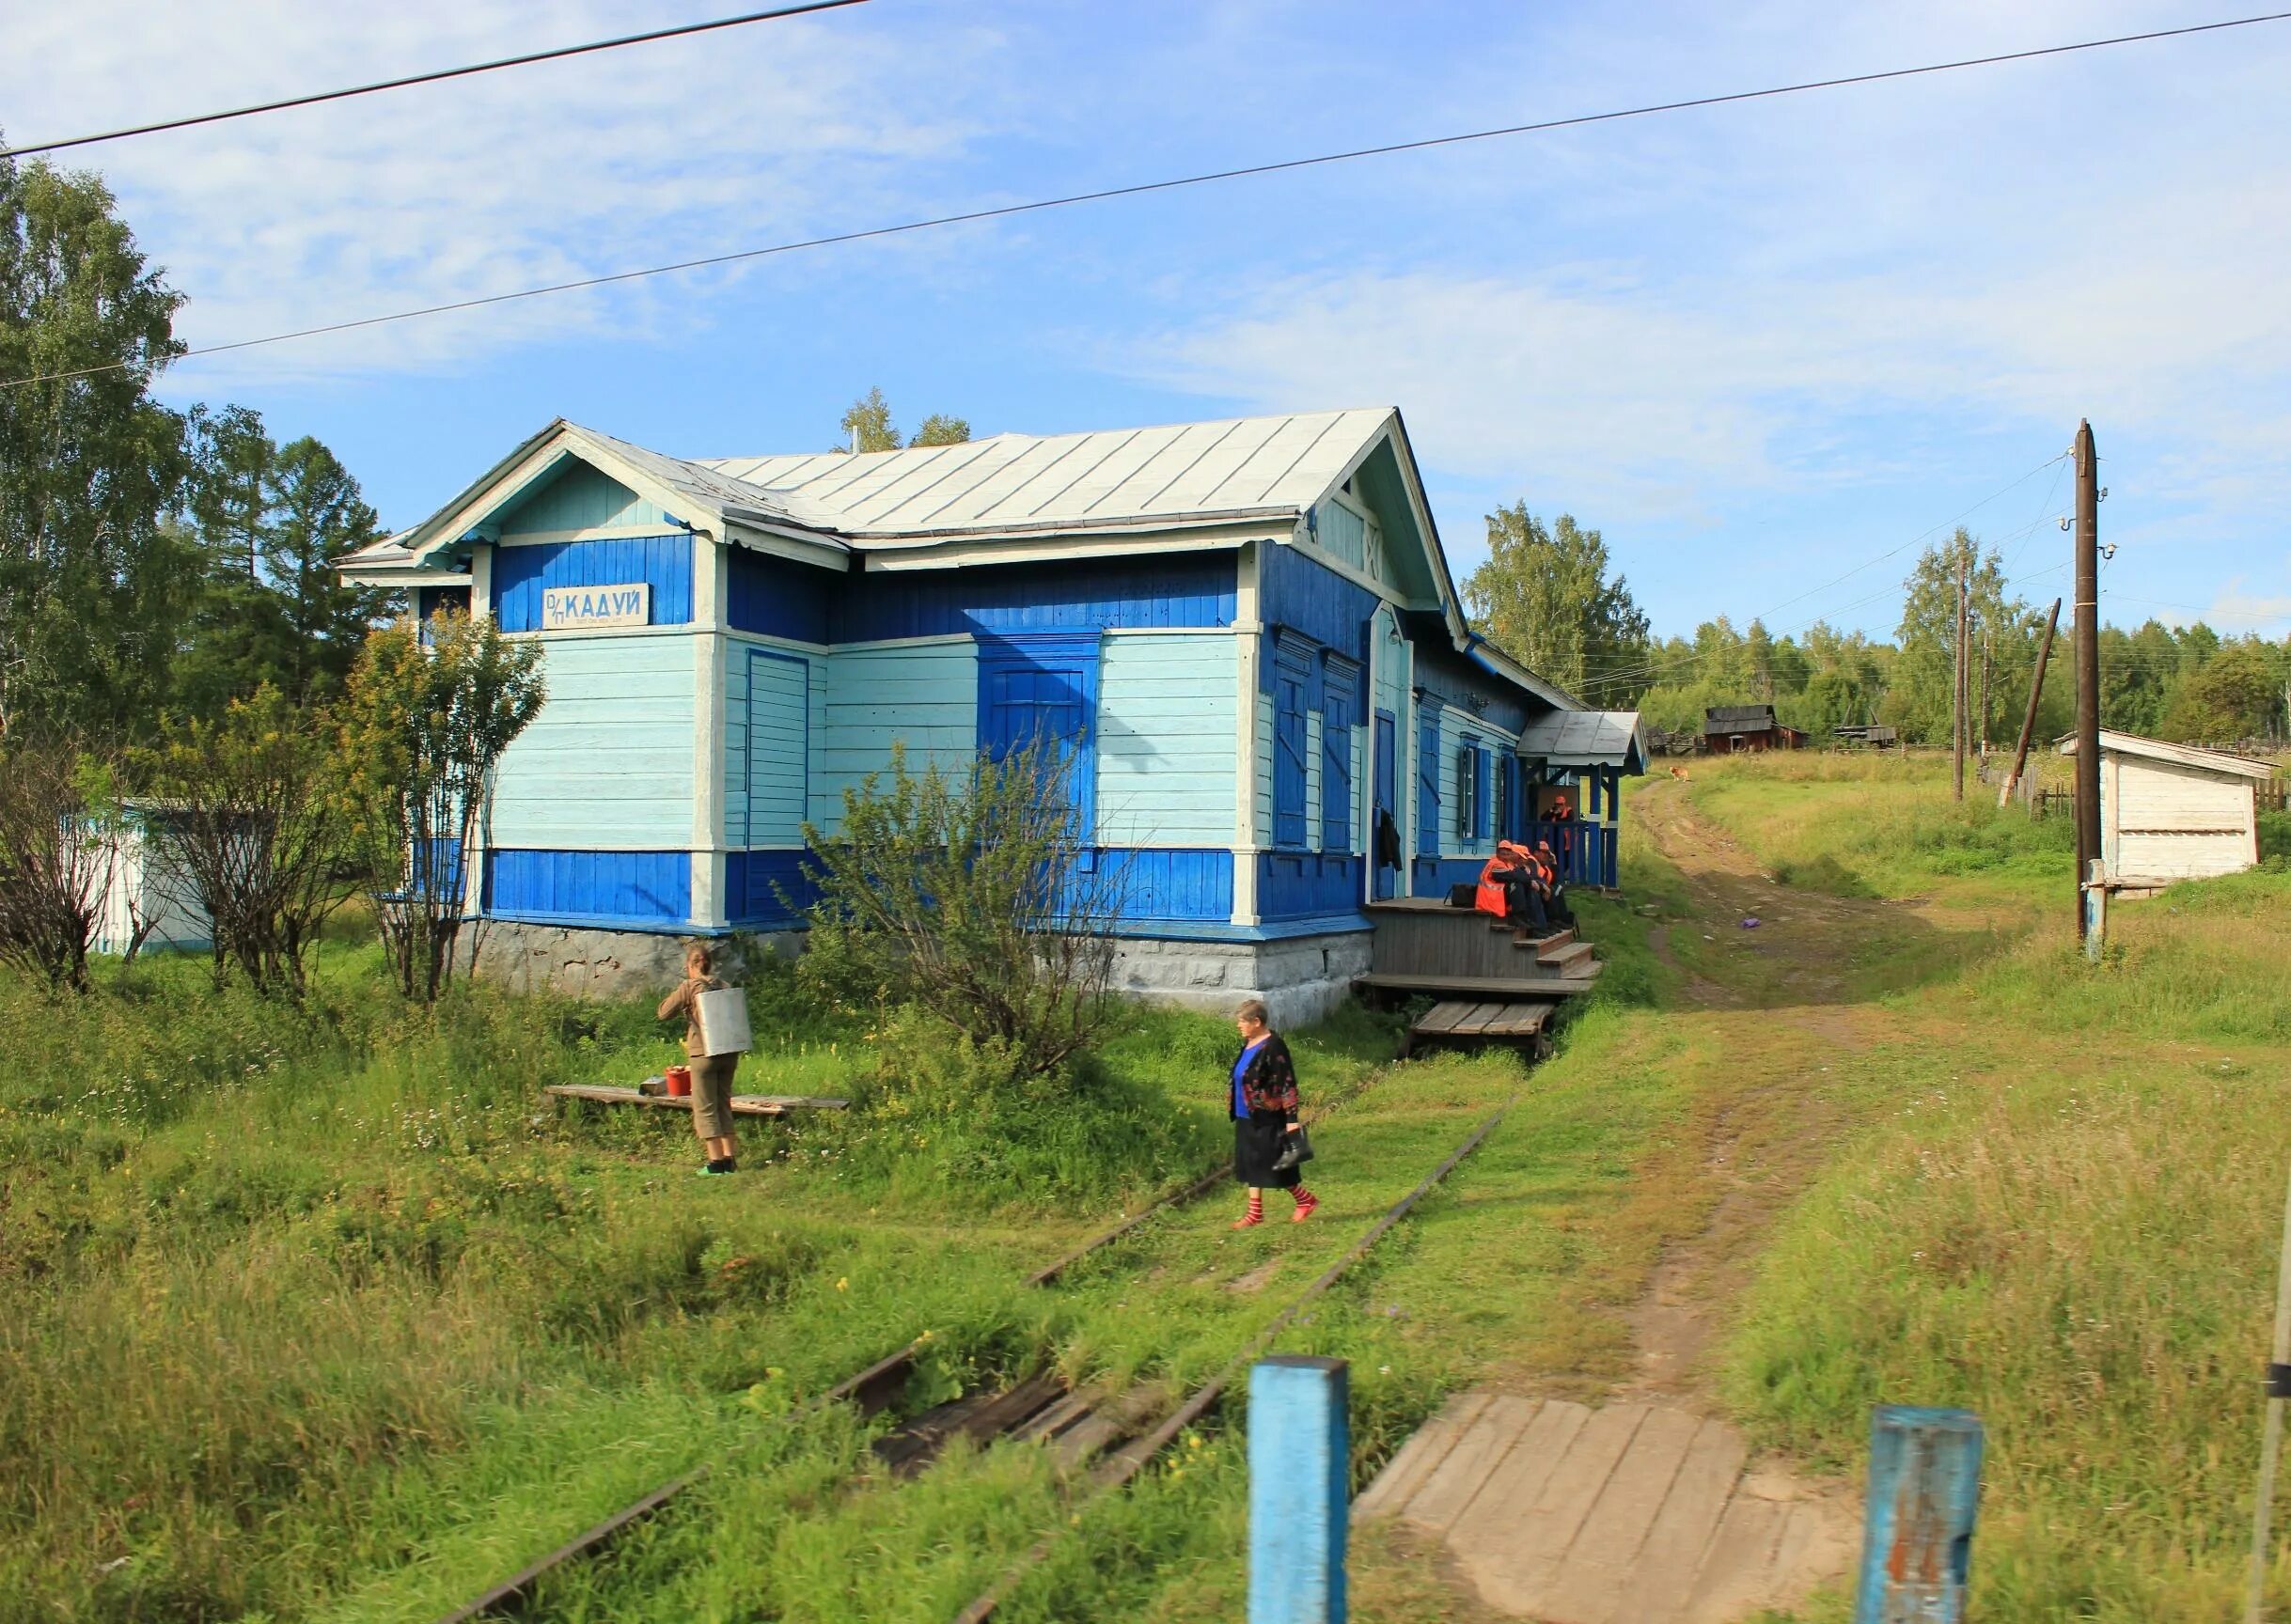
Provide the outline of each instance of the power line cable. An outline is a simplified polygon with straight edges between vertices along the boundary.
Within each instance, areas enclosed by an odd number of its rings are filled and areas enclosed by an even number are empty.
[[[1196,186],[1323,166],[1363,159],[1876,83],[2085,52],[2291,20],[2289,11],[1695,98],[1253,164],[963,211],[717,254],[622,272],[606,273],[183,351],[170,360],[187,359],[334,334],[804,251]],[[0,382],[0,389],[59,382],[133,367],[136,362],[124,361]]]
[[[548,61],[731,28],[863,4],[867,0],[808,0],[804,3],[703,22],[673,26],[357,86],[76,136],[0,148],[0,159],[49,152],[338,101]]]

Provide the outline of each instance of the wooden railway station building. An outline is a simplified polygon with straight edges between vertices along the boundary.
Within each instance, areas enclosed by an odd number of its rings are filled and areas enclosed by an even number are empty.
[[[457,605],[544,644],[548,703],[502,763],[485,851],[473,853],[471,908],[486,920],[486,971],[601,992],[664,974],[685,935],[790,930],[805,888],[803,824],[833,831],[843,795],[903,745],[910,762],[947,764],[1046,734],[1064,745],[1084,828],[1131,876],[1118,974],[1126,988],[1221,1009],[1254,992],[1289,1022],[1319,1013],[1370,969],[1374,901],[1439,896],[1476,874],[1499,836],[1533,838],[1544,791],[1568,785],[1579,814],[1562,847],[1577,884],[1613,884],[1620,776],[1644,770],[1636,716],[1597,716],[1475,633],[1457,598],[1399,413],[1376,408],[1049,436],[1014,435],[878,453],[676,459],[559,420],[516,447],[427,520],[343,561],[346,578],[405,588],[421,613]]]

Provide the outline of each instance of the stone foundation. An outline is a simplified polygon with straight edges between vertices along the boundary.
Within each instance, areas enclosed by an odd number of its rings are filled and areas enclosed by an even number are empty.
[[[1245,998],[1263,998],[1277,1027],[1309,1024],[1325,1017],[1350,995],[1352,981],[1370,971],[1373,935],[1366,929],[1267,942],[1199,942],[1125,939],[1117,943],[1113,988],[1124,994],[1228,1017]],[[584,929],[494,920],[481,926],[475,974],[522,992],[544,991],[604,1001],[657,993],[682,976],[685,935]],[[719,973],[736,980],[753,953],[791,955],[801,951],[801,931],[713,939]]]
[[[695,938],[676,934],[595,929],[491,919],[480,926],[475,968],[477,976],[502,982],[518,992],[547,991],[588,999],[609,1000],[663,992],[682,979],[684,946]],[[754,954],[792,954],[801,950],[801,932],[784,931],[710,940],[717,974],[737,979]]]
[[[1373,933],[1365,930],[1314,935],[1270,942],[1200,942],[1125,939],[1118,943],[1113,976],[1114,989],[1128,995],[1225,1016],[1250,996],[1263,1000],[1275,1026],[1301,1026],[1324,1018],[1350,996],[1352,980],[1370,972]]]

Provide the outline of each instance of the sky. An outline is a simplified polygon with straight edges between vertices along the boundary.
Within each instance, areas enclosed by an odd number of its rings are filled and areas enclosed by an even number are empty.
[[[390,528],[416,522],[557,415],[679,456],[733,456],[828,447],[850,400],[879,384],[903,428],[949,411],[980,432],[1044,432],[1373,404],[1401,408],[1458,579],[1485,557],[1485,514],[1514,501],[1597,528],[1659,634],[1718,617],[1891,632],[1916,551],[1960,522],[2002,554],[2014,589],[2041,606],[2067,586],[2068,443],[2087,416],[2100,445],[2103,618],[2291,633],[2291,22],[2197,37],[1404,153],[855,243],[181,362],[158,385],[165,399],[255,406],[279,439],[315,433],[344,458]],[[1129,5],[872,0],[838,11],[77,150],[61,161],[102,172],[149,258],[188,299],[177,332],[194,346],[967,210],[1310,154],[2242,16],[2231,2],[1705,6],[1239,0]],[[32,142],[722,14],[736,4],[407,0],[371,10],[276,0],[11,0],[0,69],[0,135]]]

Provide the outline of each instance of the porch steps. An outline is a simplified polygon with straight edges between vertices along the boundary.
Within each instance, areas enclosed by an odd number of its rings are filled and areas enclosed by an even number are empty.
[[[1591,943],[1578,941],[1563,941],[1557,943],[1546,943],[1537,950],[1537,963],[1543,967],[1559,971],[1561,975],[1571,976],[1583,973],[1585,967],[1594,961],[1595,949]]]

